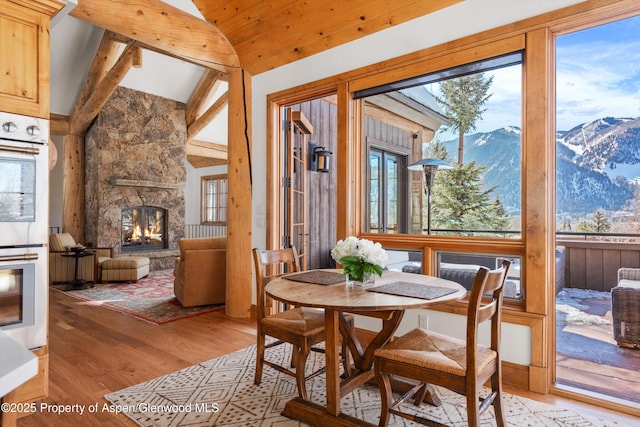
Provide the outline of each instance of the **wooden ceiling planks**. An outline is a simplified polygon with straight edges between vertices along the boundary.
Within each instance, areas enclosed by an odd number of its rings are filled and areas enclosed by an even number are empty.
[[[252,76],[357,39],[362,37],[450,6],[463,0],[352,0],[345,2],[329,2],[325,0],[308,0],[304,2],[293,0],[233,0],[225,2],[211,2],[207,0],[193,0],[206,20],[217,27],[227,38],[235,50],[243,66]]]

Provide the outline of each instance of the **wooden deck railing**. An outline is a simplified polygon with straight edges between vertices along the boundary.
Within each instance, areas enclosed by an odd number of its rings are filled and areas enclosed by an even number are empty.
[[[558,235],[556,246],[566,246],[565,269],[565,287],[596,290],[608,292],[617,284],[617,270],[622,267],[640,267],[640,243],[627,243],[585,240],[584,237],[580,240],[566,236]]]

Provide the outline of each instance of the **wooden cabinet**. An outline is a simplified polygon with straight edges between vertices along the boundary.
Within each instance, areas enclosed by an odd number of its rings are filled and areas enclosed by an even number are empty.
[[[0,110],[15,113],[44,118],[49,118],[50,98],[49,92],[50,82],[49,47],[50,40],[49,29],[51,17],[65,5],[57,0],[0,0]]]

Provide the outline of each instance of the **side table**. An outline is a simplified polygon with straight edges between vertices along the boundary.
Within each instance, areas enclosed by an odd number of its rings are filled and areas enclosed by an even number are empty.
[[[61,289],[65,291],[72,290],[76,290],[90,288],[95,287],[92,283],[82,279],[79,276],[79,259],[89,256],[95,256],[95,253],[88,251],[76,251],[73,252],[62,254],[63,257],[71,257],[75,259],[74,272],[74,279],[66,284],[66,285]]]

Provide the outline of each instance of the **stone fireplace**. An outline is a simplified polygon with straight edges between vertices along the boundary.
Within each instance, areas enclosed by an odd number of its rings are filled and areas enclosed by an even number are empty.
[[[99,247],[114,247],[114,255],[125,254],[150,257],[150,270],[173,269],[175,257],[179,255],[178,242],[185,232],[185,224],[186,138],[185,105],[175,101],[125,88],[119,86],[104,106],[85,137],[85,158],[86,242]]]

